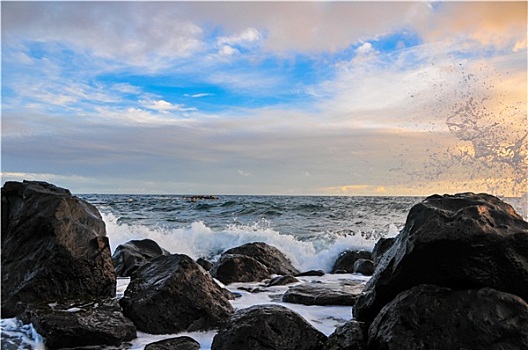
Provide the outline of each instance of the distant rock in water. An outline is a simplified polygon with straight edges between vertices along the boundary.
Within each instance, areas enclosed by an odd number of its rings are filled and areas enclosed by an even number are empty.
[[[42,300],[54,300],[60,298],[91,297],[114,297],[116,290],[116,278],[104,222],[96,208],[90,204],[72,195],[69,190],[45,182],[26,181],[22,182],[6,182],[1,190],[2,198],[2,207],[1,270],[2,318],[15,316],[17,302],[25,304]]]
[[[374,264],[372,260],[366,259],[359,259],[355,261],[353,268],[353,272],[362,274],[366,276],[370,276],[373,274],[374,270]]]
[[[519,297],[489,288],[455,291],[448,288],[429,285],[419,285],[399,294],[395,299],[383,308],[369,328],[369,350],[379,350],[392,349],[399,350],[450,349],[528,349],[528,305]]]
[[[211,349],[217,350],[249,349],[254,350],[317,350],[321,349],[326,341],[327,337],[308,323],[303,317],[291,310],[285,307],[277,305],[257,305],[249,308],[240,310],[235,313],[228,324],[214,337]]]
[[[152,259],[161,255],[168,255],[171,253],[162,248],[154,241],[150,239],[144,239],[142,240],[132,240],[121,245],[116,248],[112,257],[116,272],[118,277],[130,277],[138,268]]]
[[[348,250],[341,253],[334,264],[332,268],[331,273],[351,273],[355,272],[354,267],[355,262],[359,259],[371,259],[371,252],[362,250],[363,251],[354,251]]]
[[[367,284],[366,292],[357,302],[354,308],[354,315],[358,320],[370,323],[382,308],[400,293],[420,284],[432,284],[457,289],[476,289],[488,287],[516,295],[528,301],[528,223],[519,216],[510,205],[493,196],[486,194],[460,193],[455,195],[430,196],[410,210],[404,229],[400,232],[391,248],[383,255],[372,277]]]
[[[217,328],[227,321],[232,313],[233,309],[223,289],[216,284],[208,273],[189,257],[181,254],[162,255],[152,260],[139,268],[128,286],[120,303],[126,316],[131,319],[140,331],[156,334],[177,333],[177,332],[207,330]]]

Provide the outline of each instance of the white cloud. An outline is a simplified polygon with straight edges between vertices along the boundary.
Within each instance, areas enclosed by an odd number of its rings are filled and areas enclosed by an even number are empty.
[[[231,46],[227,45],[223,45],[219,51],[219,55],[224,56],[232,56],[238,53],[239,53],[239,51]]]
[[[218,38],[217,41],[219,45],[244,45],[258,41],[259,41],[263,38],[260,33],[257,29],[253,28],[247,28],[247,29],[238,34],[233,35],[229,36],[223,36]]]
[[[193,107],[186,107],[182,104],[175,104],[168,102],[164,100],[141,100],[140,102],[142,106],[148,109],[156,111],[163,113],[167,113],[171,111],[194,111],[197,109]]]

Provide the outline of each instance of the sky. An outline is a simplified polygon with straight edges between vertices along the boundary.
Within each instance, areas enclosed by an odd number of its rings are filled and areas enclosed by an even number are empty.
[[[81,193],[352,195],[423,195],[472,191],[515,196],[528,192],[527,43],[527,2],[283,2],[181,2],[39,2],[1,1],[1,100],[1,181],[42,180]]]

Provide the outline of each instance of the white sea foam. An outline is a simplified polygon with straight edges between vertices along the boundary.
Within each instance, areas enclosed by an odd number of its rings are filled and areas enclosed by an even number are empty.
[[[112,250],[129,240],[150,238],[172,253],[186,254],[194,259],[201,257],[216,259],[223,251],[246,243],[257,242],[264,242],[277,248],[289,258],[294,266],[303,271],[315,269],[321,269],[328,272],[339,255],[342,251],[353,249],[362,249],[371,250],[376,241],[368,240],[358,235],[326,235],[307,241],[302,241],[291,235],[285,235],[258,223],[250,225],[230,225],[224,230],[213,230],[200,221],[194,222],[188,227],[183,228],[153,227],[137,224],[121,224],[111,212],[103,215]]]

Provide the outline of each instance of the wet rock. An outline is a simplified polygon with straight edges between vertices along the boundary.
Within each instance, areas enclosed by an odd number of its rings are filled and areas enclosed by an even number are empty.
[[[112,258],[115,268],[117,276],[122,277],[129,277],[141,266],[148,262],[152,259],[161,255],[166,255],[170,254],[168,251],[162,248],[154,241],[150,239],[144,239],[142,240],[132,240],[117,247],[112,256]]]
[[[120,301],[124,314],[133,321],[137,328],[142,331],[155,334],[174,333],[185,331],[207,330],[217,328],[227,321],[232,313],[233,309],[227,298],[223,289],[214,282],[209,274],[188,256],[179,254],[163,255],[153,259],[138,269]]]
[[[366,324],[351,320],[340,326],[329,336],[323,350],[367,350],[367,333]]]
[[[197,341],[190,337],[186,336],[181,336],[183,337],[178,337],[167,339],[162,340],[157,342],[151,343],[145,346],[144,350],[200,350],[200,345]]]
[[[26,181],[22,182],[6,182],[1,190],[2,196],[1,275],[2,317],[15,317],[17,303],[27,304],[42,300],[83,297],[114,297],[116,290],[116,278],[104,222],[96,208],[90,204],[72,195],[68,190],[43,182]]]
[[[457,289],[475,289],[487,287],[514,294],[528,301],[528,222],[522,220],[512,207],[495,197],[487,194],[462,193],[457,195],[431,196],[411,209],[404,228],[397,237],[393,245],[383,256],[372,277],[367,284],[366,293],[359,299],[354,308],[354,316],[358,320],[370,323],[385,304],[389,302],[399,293],[420,284],[432,284]]]
[[[380,238],[376,243],[373,249],[372,254],[372,260],[374,263],[374,265],[377,265],[381,259],[381,258],[385,252],[389,250],[392,245],[394,244],[395,239],[396,238],[393,237],[389,238]]]
[[[230,321],[214,338],[211,349],[216,350],[250,349],[255,350],[312,350],[321,349],[326,340],[326,336],[314,328],[303,318],[293,311],[285,307],[277,305],[257,305],[249,308],[237,311],[232,317]]]
[[[348,281],[342,281],[338,283],[306,283],[290,287],[283,296],[283,301],[285,302],[308,305],[340,305],[353,306],[356,302],[364,288],[364,283],[350,280]]]
[[[295,276],[295,277],[312,276],[320,276],[318,277],[325,275],[324,271],[320,270],[310,270],[308,271],[302,272],[296,275]]]
[[[213,263],[203,258],[198,258],[196,261],[198,265],[205,269],[203,270],[209,271],[212,269],[213,265]]]
[[[270,280],[270,281],[267,285],[267,287],[276,286],[280,286],[298,282],[300,281],[296,278],[290,275],[285,275],[287,276],[278,276]]]
[[[271,274],[267,267],[255,259],[249,256],[237,254],[226,254],[224,253],[219,260],[213,267],[210,272],[212,276],[224,284],[228,284],[236,282],[254,282],[261,281],[270,277]]]
[[[369,350],[395,349],[393,350],[457,349],[528,349],[528,306],[525,301],[516,296],[489,288],[455,291],[448,288],[429,285],[420,285],[401,293],[381,310],[369,328]]]
[[[374,270],[374,264],[371,260],[367,259],[359,259],[355,261],[353,268],[353,272],[362,274],[366,276],[370,276],[373,274]]]
[[[42,302],[26,305],[26,309],[17,317],[26,323],[32,323],[35,329],[45,340],[45,344],[48,349],[53,349],[79,347],[100,345],[117,346],[121,345],[123,341],[128,341],[136,338],[136,329],[131,321],[125,318],[118,303],[115,299],[96,299],[92,300],[70,300],[58,302]]]
[[[371,259],[371,253],[367,251],[345,251],[340,255],[334,264],[332,268],[331,273],[354,273],[354,265],[357,259]]]

